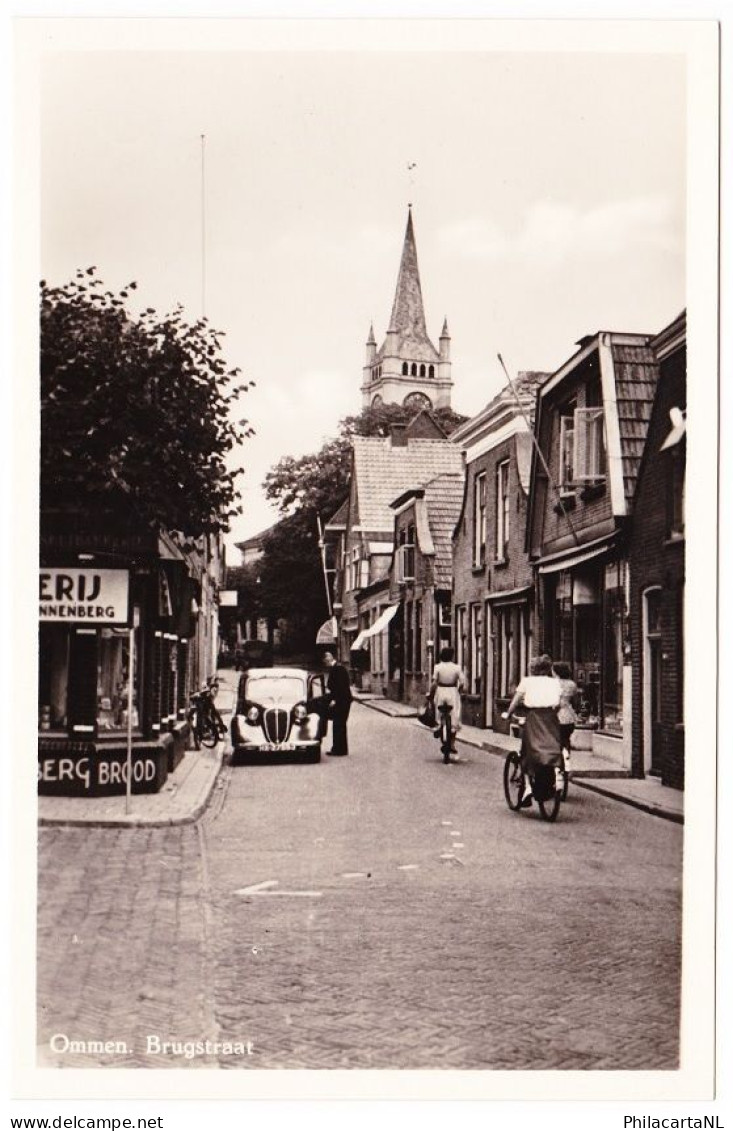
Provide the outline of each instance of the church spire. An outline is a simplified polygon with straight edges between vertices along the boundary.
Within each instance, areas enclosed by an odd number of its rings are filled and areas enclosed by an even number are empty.
[[[426,327],[417,256],[411,206],[410,205],[393,307],[388,332],[397,332],[401,343],[406,341],[422,343],[428,339]]]

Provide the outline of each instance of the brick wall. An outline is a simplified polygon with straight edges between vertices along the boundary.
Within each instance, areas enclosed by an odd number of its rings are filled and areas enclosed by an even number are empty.
[[[455,633],[458,624],[457,609],[466,607],[466,644],[464,654],[468,658],[470,634],[470,607],[478,603],[482,608],[483,665],[481,694],[477,696],[467,695],[464,699],[463,718],[468,724],[480,726],[492,725],[491,689],[483,687],[486,669],[486,646],[490,643],[486,620],[486,597],[491,592],[512,590],[532,584],[532,570],[524,549],[527,514],[527,498],[520,484],[516,455],[516,440],[512,435],[490,450],[468,463],[465,502],[453,545],[453,621]],[[505,460],[509,460],[509,515],[507,560],[499,564],[496,560],[496,522],[497,518],[496,489],[497,466]],[[487,489],[486,536],[486,563],[478,568],[473,565],[475,492],[474,487],[476,476],[485,473]]]
[[[683,664],[681,609],[684,593],[685,550],[683,539],[670,539],[669,508],[670,477],[674,474],[674,460],[684,460],[684,442],[667,451],[659,451],[671,428],[669,409],[686,405],[686,355],[683,349],[663,362],[635,499],[630,548],[630,619],[632,654],[632,770],[637,775],[643,774],[645,761],[644,734],[646,640],[644,634],[644,592],[651,587],[661,586],[661,647],[662,663],[660,727],[661,740],[660,765],[662,783],[682,789],[684,785],[684,724],[682,708]]]

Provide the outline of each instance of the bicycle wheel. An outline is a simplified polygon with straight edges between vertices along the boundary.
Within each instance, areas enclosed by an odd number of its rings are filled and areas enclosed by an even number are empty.
[[[537,798],[539,808],[543,819],[549,822],[555,821],[559,811],[562,798],[562,790],[556,790],[543,799]]]
[[[443,761],[446,765],[450,762],[451,744],[450,715],[445,714],[441,728],[441,749],[443,756]]]
[[[206,717],[201,720],[200,735],[200,739],[203,746],[209,748],[215,747],[219,738],[218,729],[214,721],[210,717]]]
[[[525,780],[519,757],[516,752],[511,752],[506,757],[503,774],[503,784],[505,797],[509,808],[515,811],[520,808],[525,786]]]

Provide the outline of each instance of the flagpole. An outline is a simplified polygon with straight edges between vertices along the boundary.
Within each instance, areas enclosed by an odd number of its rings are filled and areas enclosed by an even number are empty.
[[[205,134],[200,134],[201,148],[201,306],[202,318],[205,318],[206,314],[205,292],[206,286],[206,236],[205,193]]]
[[[320,514],[317,513],[318,541],[324,578],[324,582],[326,594],[327,605],[329,618],[333,616],[332,604],[328,576],[328,570],[326,564],[325,547],[322,524],[320,518]]]
[[[127,709],[127,746],[126,769],[126,790],[125,813],[129,815],[131,808],[132,773],[132,724],[133,702],[133,684],[134,672],[135,626],[134,617],[129,629],[128,668]]]

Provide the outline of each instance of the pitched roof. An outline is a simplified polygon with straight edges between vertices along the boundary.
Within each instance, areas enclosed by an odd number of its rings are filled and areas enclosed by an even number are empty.
[[[434,573],[436,586],[440,588],[449,588],[452,580],[452,534],[458,519],[462,504],[464,485],[462,473],[448,473],[437,476],[425,485],[425,500],[429,525],[435,549]]]
[[[416,360],[437,362],[441,357],[427,335],[411,209],[408,213],[407,224],[395,294],[388,331],[398,333],[398,354]],[[378,359],[383,358],[386,344],[386,340],[378,352]]]
[[[651,415],[659,371],[656,357],[651,344],[620,344],[612,339],[612,346],[624,487],[624,494],[628,505],[632,502]]]
[[[534,419],[537,391],[552,375],[548,373],[537,371],[520,371],[513,380],[511,387],[508,383],[474,416],[460,424],[451,435],[452,442],[461,443],[467,437],[475,438],[483,426],[497,417],[503,416],[505,412],[511,410],[515,416],[526,415],[531,425]],[[467,445],[472,441],[466,440]]]
[[[462,474],[462,456],[459,448],[447,440],[408,438],[405,446],[393,446],[390,438],[357,436],[353,438],[354,465],[360,524],[362,528],[374,533],[381,532],[392,534],[394,516],[389,504],[402,492],[430,481],[443,473]]]
[[[347,496],[334,514],[329,518],[325,524],[325,529],[337,527],[342,527],[346,524],[348,517],[349,497]]]
[[[248,549],[255,549],[260,547],[265,537],[275,529],[278,524],[277,521],[267,528],[241,541],[235,543],[236,548],[243,552]]]

